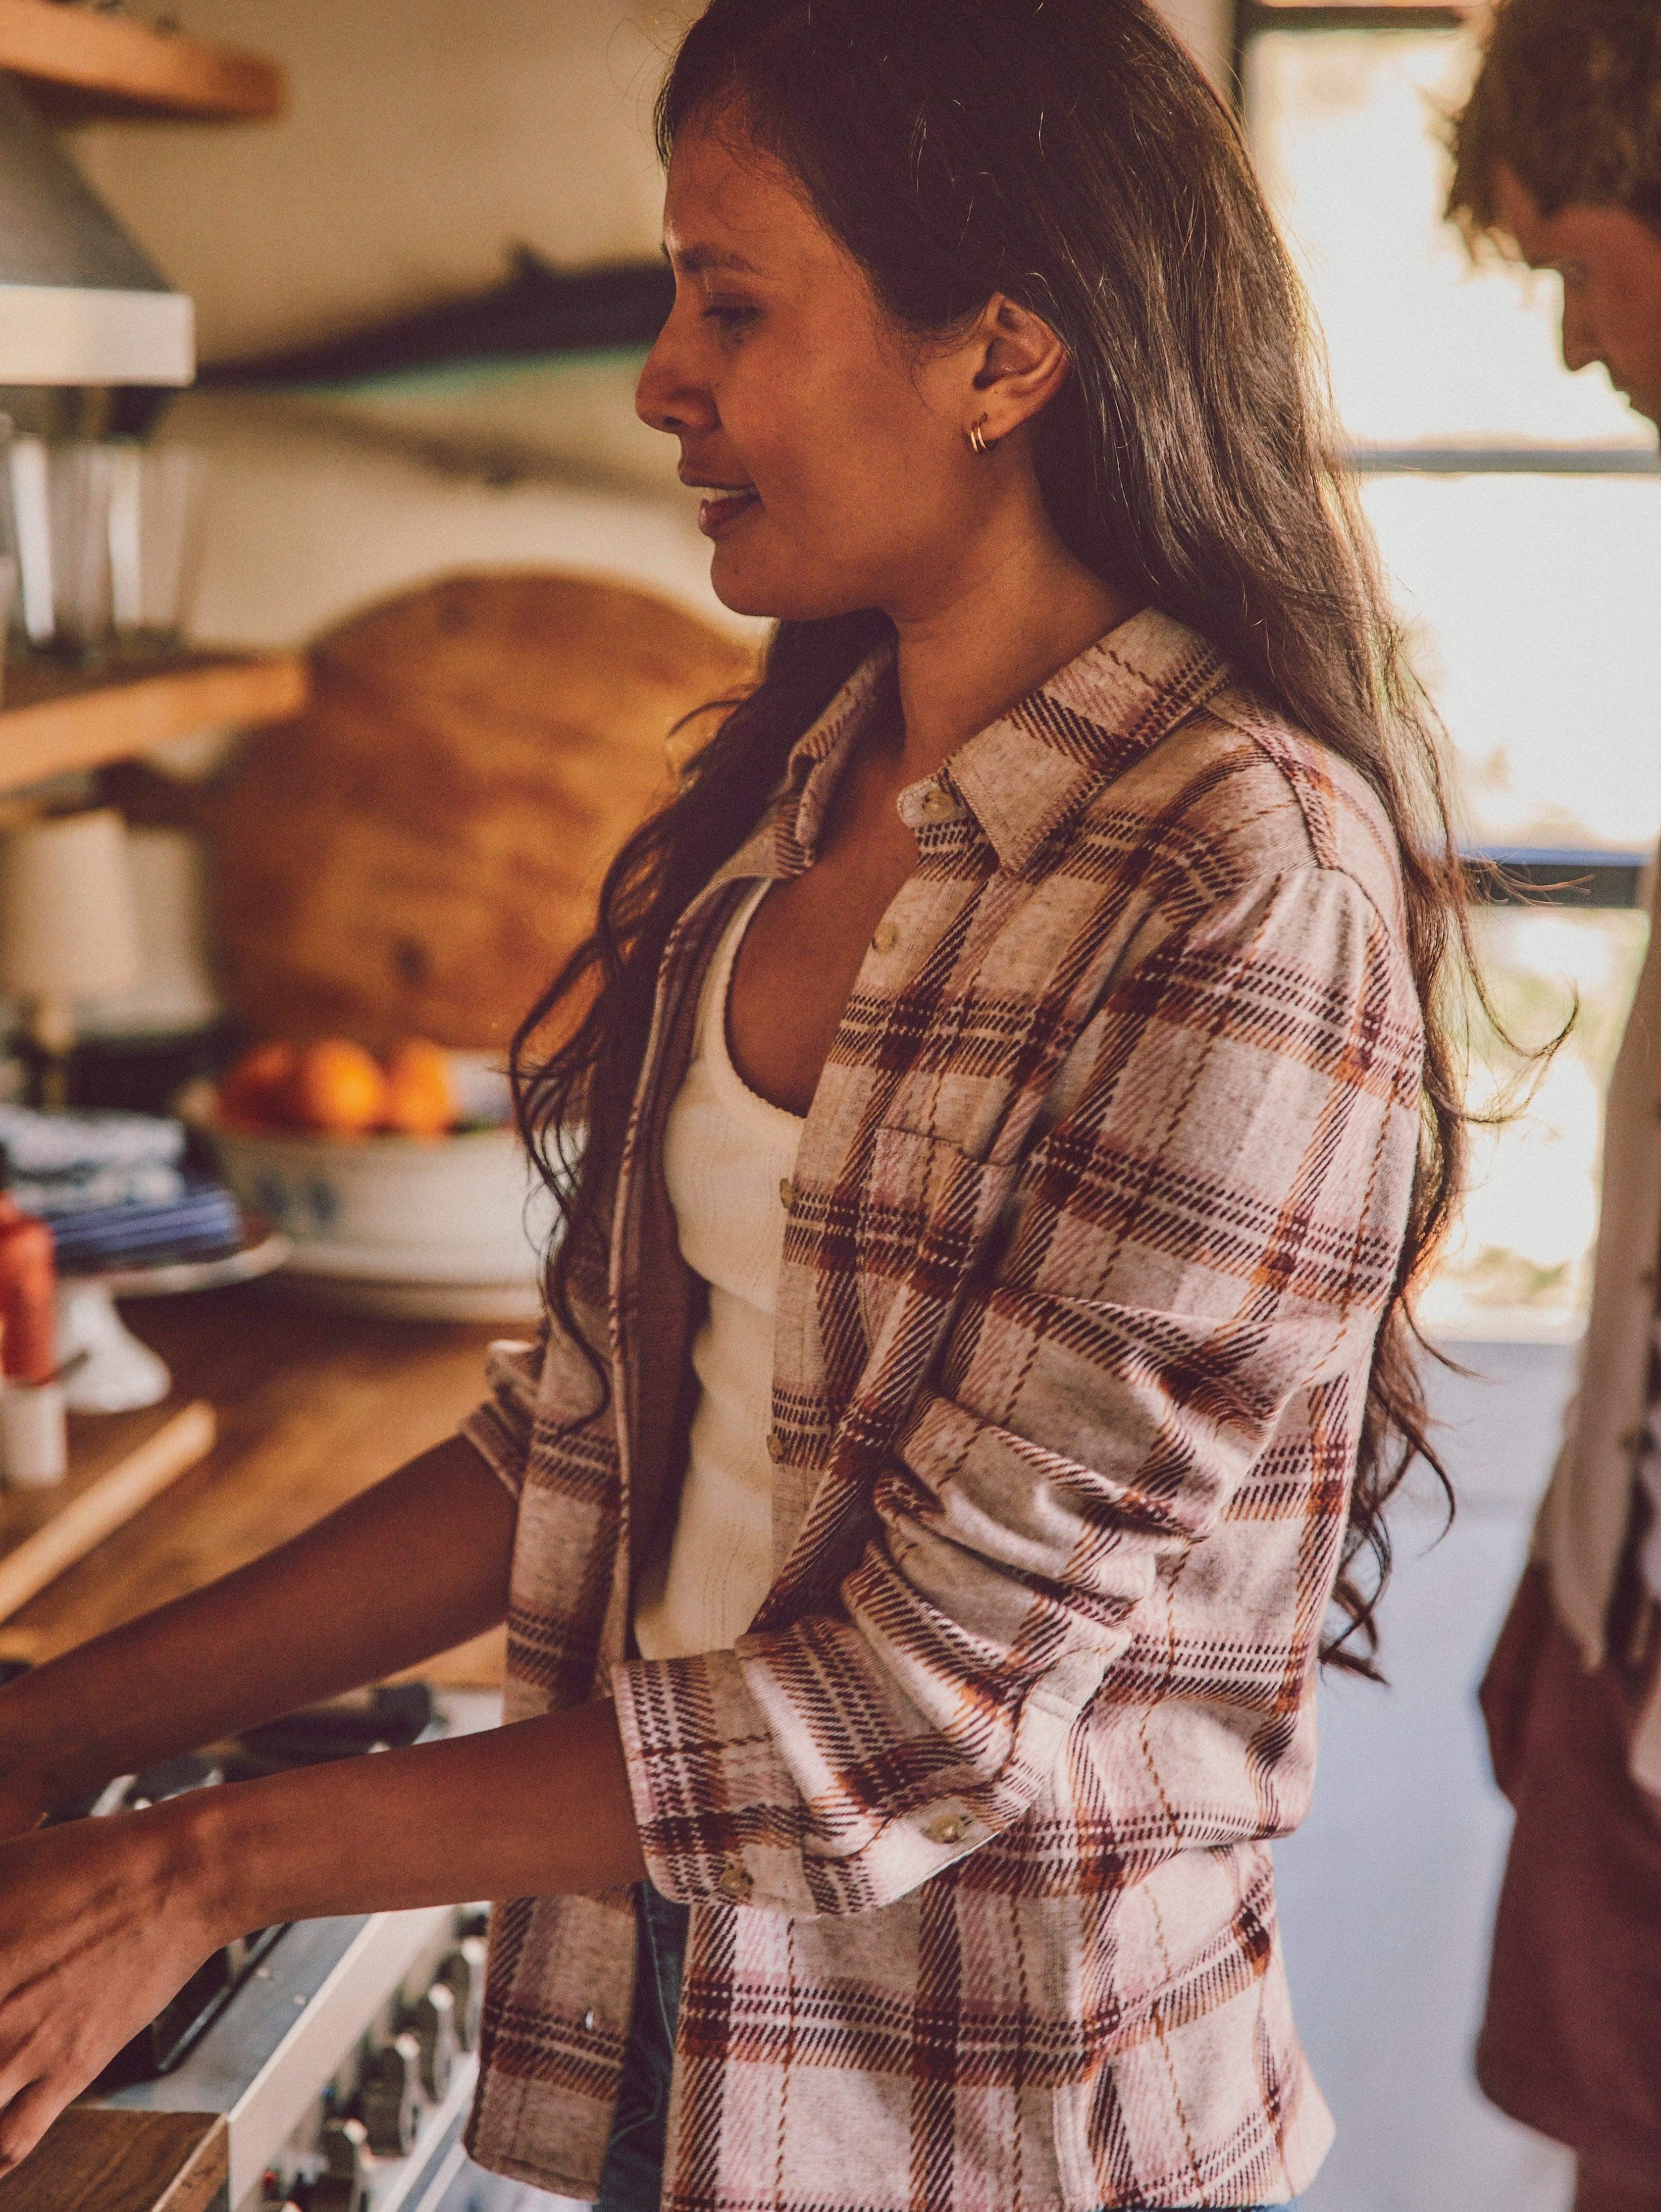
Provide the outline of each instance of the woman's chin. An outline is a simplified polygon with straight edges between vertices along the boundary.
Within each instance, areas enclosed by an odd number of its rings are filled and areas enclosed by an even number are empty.
[[[722,549],[717,547],[711,561],[710,580],[712,589],[722,605],[736,615],[774,620],[787,619],[758,580],[743,574],[741,567],[723,560]]]
[[[729,541],[715,543],[709,574],[712,589],[722,605],[735,615],[781,622],[806,622],[828,619],[857,611],[869,601],[843,598],[780,570],[746,554]]]

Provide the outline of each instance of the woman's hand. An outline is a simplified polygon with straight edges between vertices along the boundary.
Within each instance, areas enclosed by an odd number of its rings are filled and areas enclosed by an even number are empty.
[[[72,1793],[59,1787],[52,1770],[52,1737],[43,1731],[40,1702],[24,1692],[32,1678],[26,1674],[0,1686],[0,1842],[32,1832],[52,1809],[70,1800]]]
[[[26,2156],[58,2115],[219,1944],[250,1929],[309,1917],[623,1886],[644,1873],[621,1742],[611,1704],[601,1702],[465,1736],[183,1794],[150,1810],[78,1821],[0,1844],[0,2172]]]
[[[0,1843],[33,1832],[51,1807],[47,1787],[40,1775],[22,1765],[9,1770],[0,1765]]]
[[[62,2110],[87,2087],[121,2047],[151,2020],[216,1946],[205,1884],[190,1844],[192,1828],[164,1807],[150,1812],[83,1821],[0,1844],[0,2173],[10,2170],[32,2150]]]
[[[402,1868],[383,1869],[376,1851],[386,1823],[372,1778],[351,1783],[342,1833],[327,1829],[328,1787],[311,1773],[192,1794],[154,1809],[34,1832],[46,1813],[148,1763],[402,1668],[496,1625],[505,1613],[516,1504],[471,1444],[453,1437],[286,1546],[221,1582],[21,1676],[0,1691],[0,2172],[17,2163],[125,2041],[152,2019],[217,1944],[268,1921],[304,1914],[308,1896],[362,1898],[343,1911],[401,1903]],[[447,1838],[459,1874],[420,1893],[450,1899],[515,1892],[474,1881],[468,1846],[472,1805],[464,1802]],[[285,1884],[295,1909],[262,1916],[261,1875]],[[246,1801],[259,1848],[245,1849],[234,1808]],[[299,1639],[288,1632],[296,1616],[326,1626]],[[382,1571],[388,1556],[401,1563],[390,1583]],[[404,1839],[420,1859],[422,1833]]]

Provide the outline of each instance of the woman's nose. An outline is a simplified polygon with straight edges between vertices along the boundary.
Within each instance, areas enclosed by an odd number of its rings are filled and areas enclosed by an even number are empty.
[[[650,427],[672,435],[696,434],[715,428],[719,419],[710,394],[692,373],[681,337],[679,308],[671,314],[648,357],[638,380],[635,402],[637,416]]]

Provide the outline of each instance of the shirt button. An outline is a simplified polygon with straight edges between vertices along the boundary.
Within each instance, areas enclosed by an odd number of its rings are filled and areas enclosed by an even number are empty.
[[[596,2025],[596,2014],[593,2009],[588,2009],[583,2016],[582,2027],[585,2033],[593,2033]]]
[[[944,1814],[938,1816],[928,1826],[927,1833],[931,1840],[941,1845],[951,1845],[961,1841],[969,1832],[970,1822],[964,1816],[956,1814]]]
[[[721,1896],[729,1902],[737,1905],[747,1903],[753,1891],[752,1879],[740,1863],[735,1859],[729,1859],[724,1865],[717,1881],[717,1887]]]
[[[787,1177],[781,1180],[779,1186],[779,1196],[782,1206],[788,1212],[794,1203],[795,1191],[794,1182],[790,1178]]]
[[[777,1431],[770,1431],[766,1440],[766,1449],[770,1461],[776,1464],[782,1463],[785,1455],[784,1441]]]
[[[891,921],[885,921],[878,926],[872,940],[873,948],[880,955],[885,955],[892,951],[898,942],[899,932],[897,925]]]
[[[935,786],[924,792],[920,799],[920,810],[927,818],[938,819],[956,811],[956,804],[951,793],[940,787]]]

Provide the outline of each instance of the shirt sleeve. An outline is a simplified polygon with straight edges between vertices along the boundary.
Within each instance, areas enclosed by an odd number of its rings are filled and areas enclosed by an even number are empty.
[[[1139,1607],[1213,1529],[1297,1394],[1329,1376],[1363,1389],[1378,1325],[1395,1281],[1417,1146],[1423,1032],[1402,947],[1350,877],[1311,866],[1262,884],[1147,951],[1114,978],[1088,1035],[1085,1079],[1061,1117],[1020,1164],[1002,1249],[970,1286],[923,1388],[867,1486],[875,1528],[829,1605],[741,1639],[734,1651],[619,1667],[613,1686],[645,1856],[654,1886],[681,1902],[721,1897],[800,1917],[859,1912],[890,1903],[1019,1821],[1040,1796],[1074,1727],[1131,1639]],[[1287,1610],[1324,1600],[1287,1582]]]
[[[522,1492],[539,1398],[548,1340],[545,1327],[535,1342],[502,1340],[487,1347],[485,1364],[486,1397],[459,1425],[459,1434],[473,1446],[514,1498]]]

